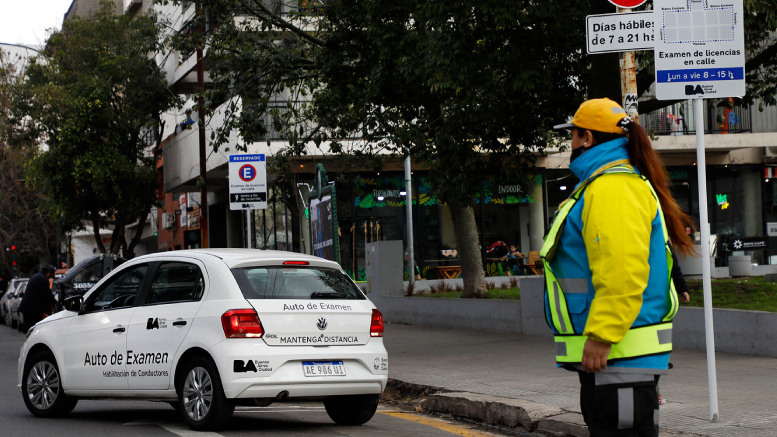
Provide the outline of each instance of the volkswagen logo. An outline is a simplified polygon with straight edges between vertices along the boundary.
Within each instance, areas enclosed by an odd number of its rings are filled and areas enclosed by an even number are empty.
[[[327,320],[323,317],[322,317],[318,319],[317,322],[316,326],[322,331],[326,329],[328,325],[327,322]]]

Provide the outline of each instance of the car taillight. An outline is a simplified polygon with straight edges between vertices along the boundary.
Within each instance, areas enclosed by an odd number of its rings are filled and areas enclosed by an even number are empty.
[[[306,261],[286,261],[281,264],[285,265],[309,265],[310,263]]]
[[[383,316],[381,312],[376,309],[372,309],[372,314],[370,330],[370,337],[383,337],[384,329],[384,325]]]
[[[222,315],[221,320],[226,338],[261,338],[263,334],[263,328],[261,323],[255,310],[251,309],[239,309],[235,310],[229,310]]]

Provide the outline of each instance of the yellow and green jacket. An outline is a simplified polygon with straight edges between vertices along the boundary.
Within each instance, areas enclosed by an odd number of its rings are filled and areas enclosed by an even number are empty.
[[[546,284],[545,303],[546,319],[554,332],[558,366],[580,363],[583,344],[587,338],[613,344],[609,365],[611,371],[663,373],[667,370],[671,347],[671,319],[677,311],[677,299],[671,286],[671,258],[668,238],[659,204],[649,183],[628,164],[627,139],[623,138],[598,145],[581,155],[569,167],[581,181],[574,194],[578,200],[560,207],[557,219],[563,221],[552,228],[541,253],[546,263]]]

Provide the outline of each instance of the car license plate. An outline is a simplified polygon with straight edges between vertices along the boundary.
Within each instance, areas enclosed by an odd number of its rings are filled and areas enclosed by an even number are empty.
[[[331,376],[346,376],[345,366],[343,361],[318,361],[314,362],[303,362],[303,372],[306,377]]]

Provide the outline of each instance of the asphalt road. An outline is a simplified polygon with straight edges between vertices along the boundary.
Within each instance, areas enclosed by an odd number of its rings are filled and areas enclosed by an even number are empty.
[[[21,436],[42,437],[46,436],[69,437],[140,436],[144,437],[167,436],[267,436],[351,436],[355,437],[380,436],[450,436],[454,435],[475,437],[497,435],[468,425],[434,417],[401,411],[390,405],[381,405],[378,414],[366,425],[355,427],[345,427],[337,425],[328,418],[322,403],[292,403],[274,404],[269,407],[238,407],[228,429],[214,433],[193,432],[179,420],[176,412],[167,403],[155,403],[146,401],[82,400],[66,419],[41,419],[33,416],[27,411],[17,386],[17,359],[25,335],[0,324],[0,436]]]

